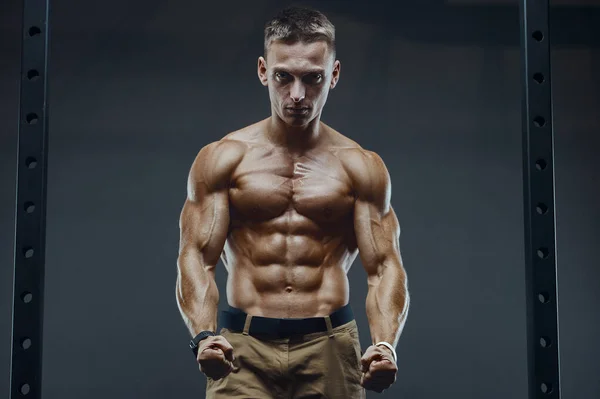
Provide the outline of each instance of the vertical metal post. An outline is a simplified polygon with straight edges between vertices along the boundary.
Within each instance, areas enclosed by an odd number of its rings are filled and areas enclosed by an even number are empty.
[[[555,223],[554,162],[553,145],[554,139],[552,105],[549,28],[549,0],[520,0],[523,95],[522,124],[523,134],[523,159],[526,285],[529,398],[560,398],[560,373],[558,319],[558,302]]]
[[[14,288],[12,330],[10,398],[41,398],[43,319],[45,263],[46,208],[48,134],[47,67],[48,43],[48,22],[49,0],[23,0],[23,9],[20,104],[18,134],[18,148],[17,185],[14,266]]]

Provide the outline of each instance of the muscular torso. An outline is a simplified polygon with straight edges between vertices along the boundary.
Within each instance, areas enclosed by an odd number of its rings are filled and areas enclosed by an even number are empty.
[[[351,182],[340,160],[340,154],[354,142],[328,129],[330,137],[324,144],[295,155],[288,150],[250,137],[257,137],[255,130],[242,131],[233,137],[246,145],[243,158],[232,174],[229,192],[230,227],[222,258],[228,271],[227,296],[229,304],[257,316],[288,318],[323,316],[346,304],[349,298],[347,272],[358,253],[353,225],[354,195]]]

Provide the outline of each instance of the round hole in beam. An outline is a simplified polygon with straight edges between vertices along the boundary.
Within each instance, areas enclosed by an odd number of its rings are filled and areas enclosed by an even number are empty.
[[[536,31],[532,33],[532,38],[538,42],[539,42],[543,41],[544,37],[544,34],[540,31]]]
[[[548,207],[546,204],[542,203],[538,203],[536,207],[536,210],[538,214],[543,215],[547,213],[548,211]]]
[[[25,258],[29,259],[33,257],[34,253],[34,249],[30,247],[27,247],[23,249],[23,253],[25,257]]]
[[[540,84],[544,83],[545,79],[544,75],[541,73],[535,73],[533,76],[533,80]]]
[[[541,116],[536,116],[533,121],[535,126],[538,128],[541,128],[545,126],[546,124],[546,119]]]
[[[552,340],[548,337],[544,336],[540,338],[540,346],[543,348],[548,348],[552,346]]]
[[[541,247],[537,249],[537,254],[540,259],[547,259],[549,255],[549,251],[548,248],[542,247]]]
[[[21,296],[22,301],[27,304],[32,302],[33,298],[33,295],[29,292],[24,292]]]
[[[540,386],[540,390],[545,394],[550,394],[554,391],[553,390],[552,384],[548,383],[542,383]]]
[[[24,209],[26,213],[31,214],[35,211],[35,204],[32,202],[26,202],[24,205]]]
[[[543,159],[538,159],[535,165],[537,170],[541,171],[545,170],[547,166],[547,162]]]
[[[28,395],[30,392],[31,391],[30,386],[29,384],[25,383],[26,384],[22,384],[20,388],[20,393],[24,396]]]
[[[37,124],[37,123],[39,119],[38,115],[34,113],[30,113],[26,116],[26,120],[28,124],[33,125]]]
[[[27,76],[28,80],[33,81],[37,80],[40,76],[40,74],[37,70],[33,69],[27,72]]]
[[[21,340],[21,346],[24,350],[28,350],[32,345],[32,343],[31,339],[27,338],[25,338]]]
[[[33,169],[37,167],[37,159],[33,157],[28,157],[25,163],[28,169]]]
[[[32,37],[37,36],[41,34],[41,32],[40,28],[36,26],[33,26],[29,28],[28,31],[29,36]]]

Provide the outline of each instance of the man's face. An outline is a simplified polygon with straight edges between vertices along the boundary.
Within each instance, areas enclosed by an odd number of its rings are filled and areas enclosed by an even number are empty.
[[[326,102],[330,89],[334,88],[339,77],[340,63],[335,60],[326,42],[319,41],[314,43],[301,43],[287,44],[280,42],[273,42],[268,51],[266,61],[263,57],[259,57],[258,68],[259,77],[264,86],[268,87],[272,109],[283,121],[292,126],[304,126],[319,116]]]

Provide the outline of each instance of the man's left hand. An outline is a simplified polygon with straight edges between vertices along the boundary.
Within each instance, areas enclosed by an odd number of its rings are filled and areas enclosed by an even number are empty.
[[[391,352],[385,347],[372,345],[365,352],[361,359],[362,372],[361,385],[366,389],[380,393],[391,386],[395,382],[398,369]]]

